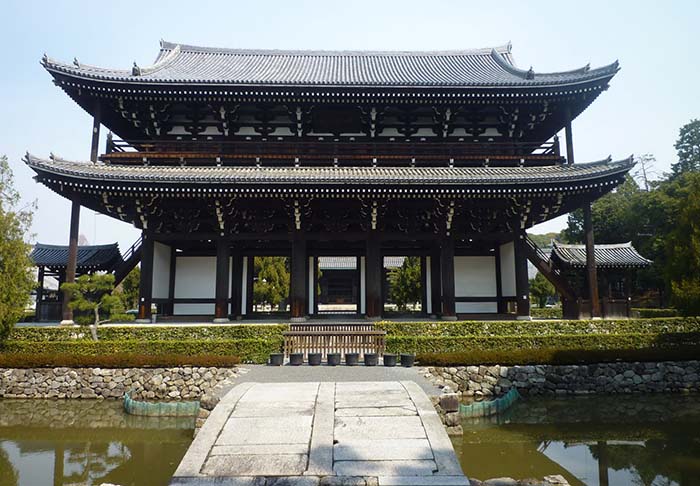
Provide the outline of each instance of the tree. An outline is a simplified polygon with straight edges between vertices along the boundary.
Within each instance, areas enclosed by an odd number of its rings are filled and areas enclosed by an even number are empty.
[[[544,308],[547,302],[548,298],[556,296],[556,291],[554,287],[541,272],[538,272],[534,278],[530,280],[530,293],[538,303],[538,307]]]
[[[121,294],[125,309],[135,309],[138,307],[138,303],[140,284],[140,268],[137,266],[129,272],[120,285],[122,290]]]
[[[20,195],[14,188],[13,175],[6,157],[2,156],[0,160],[0,310],[0,344],[6,339],[14,325],[23,315],[26,308],[30,301],[30,294],[35,285],[35,281],[32,270],[33,266],[30,256],[31,246],[26,241],[32,218],[33,203],[27,206],[20,207]]]
[[[397,306],[399,311],[405,311],[409,305],[414,306],[421,298],[421,289],[420,285],[421,279],[421,275],[420,258],[413,256],[407,256],[400,267],[391,269],[388,276],[390,297]]]
[[[69,305],[74,310],[92,313],[92,318],[85,316],[76,316],[77,323],[87,323],[92,321],[90,328],[93,339],[97,341],[97,326],[110,320],[108,319],[101,319],[100,314],[107,315],[111,313],[123,313],[123,305],[118,296],[112,294],[114,287],[114,275],[105,273],[97,273],[93,274],[84,274],[77,278],[75,282],[62,284],[61,289],[68,291],[71,297]]]
[[[254,284],[253,293],[253,301],[255,305],[268,305],[272,307],[281,305],[284,300],[288,298],[289,294],[290,280],[287,258],[283,257],[254,257],[254,264],[255,274],[257,278]]]
[[[675,144],[679,161],[671,166],[672,171],[670,179],[672,179],[688,172],[696,172],[700,171],[700,119],[694,119],[680,129],[679,137]]]

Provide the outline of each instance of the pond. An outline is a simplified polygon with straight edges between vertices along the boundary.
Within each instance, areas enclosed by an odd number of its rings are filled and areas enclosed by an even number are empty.
[[[537,478],[552,474],[561,474],[574,486],[700,486],[700,395],[680,395],[652,396],[630,395],[606,397],[586,396],[556,399],[534,398],[520,400],[501,417],[463,420],[464,436],[452,439],[464,471],[468,476],[482,480],[506,476],[518,479]]]
[[[0,486],[95,485],[110,483],[126,486],[166,486],[192,440],[194,418],[178,418],[137,417],[125,414],[120,401],[66,400],[0,400]]]

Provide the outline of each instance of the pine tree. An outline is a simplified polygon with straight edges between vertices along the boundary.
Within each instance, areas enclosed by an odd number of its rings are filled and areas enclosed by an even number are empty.
[[[407,256],[401,267],[391,269],[388,276],[390,287],[389,293],[392,300],[397,306],[399,311],[405,311],[409,305],[413,306],[419,302],[421,298],[421,289],[420,285],[421,279],[421,271],[419,258],[414,256]]]
[[[696,119],[683,126],[680,130],[679,137],[675,145],[678,156],[678,162],[672,165],[672,171],[671,178],[677,177],[684,173],[700,171],[700,120]]]

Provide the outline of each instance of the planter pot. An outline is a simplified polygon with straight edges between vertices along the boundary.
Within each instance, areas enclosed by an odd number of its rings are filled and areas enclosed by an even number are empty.
[[[383,362],[384,366],[388,367],[392,367],[396,366],[397,362],[397,355],[395,354],[384,354],[383,357]]]
[[[269,365],[272,366],[280,366],[283,364],[284,356],[282,353],[271,353],[270,356],[269,361]]]
[[[327,362],[328,366],[335,366],[339,365],[341,361],[341,357],[340,353],[328,353],[327,358]]]
[[[412,367],[414,363],[415,359],[415,355],[413,354],[401,354],[401,366],[406,367]]]
[[[378,361],[378,355],[375,353],[365,353],[364,356],[364,362],[365,366],[376,366]]]
[[[322,356],[321,353],[309,353],[308,356],[308,364],[311,366],[316,366],[320,365],[322,360]]]
[[[290,355],[290,359],[289,364],[293,366],[299,366],[303,364],[303,353],[291,353]]]
[[[354,366],[358,365],[359,361],[359,354],[357,353],[346,353],[345,356],[345,361],[346,365],[350,366]]]

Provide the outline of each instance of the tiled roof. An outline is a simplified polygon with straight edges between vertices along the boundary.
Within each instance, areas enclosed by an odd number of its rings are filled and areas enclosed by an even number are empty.
[[[624,268],[635,267],[639,268],[648,266],[653,262],[640,255],[630,242],[618,244],[597,244],[594,251],[595,257],[596,267],[601,268]],[[552,253],[552,257],[567,265],[574,267],[586,267],[586,254],[585,245],[570,245],[553,242]]]
[[[356,257],[330,256],[321,256],[318,258],[319,264],[319,270],[355,270],[357,267],[357,261]],[[389,269],[401,267],[405,259],[403,256],[388,256],[384,258],[384,267]]]
[[[611,78],[618,70],[618,62],[593,70],[587,66],[570,71],[551,73],[542,73],[516,68],[512,57],[510,44],[502,47],[455,51],[422,51],[416,52],[394,51],[326,51],[258,50],[213,48],[161,42],[161,50],[153,66],[128,69],[112,69],[96,67],[75,61],[71,64],[59,62],[45,56],[42,62],[48,70],[81,78],[135,84],[217,84],[243,86],[374,86],[441,87],[527,87],[568,85],[598,79]]]
[[[161,184],[227,184],[248,185],[289,184],[323,185],[334,184],[349,184],[370,186],[387,184],[406,185],[434,185],[457,186],[491,184],[517,184],[560,183],[584,181],[626,172],[635,164],[631,158],[613,162],[609,159],[591,163],[530,167],[446,167],[418,167],[317,167],[183,166],[132,166],[70,161],[55,157],[46,160],[27,153],[24,161],[36,171],[94,182],[150,183]]]
[[[84,246],[79,246],[77,256],[77,268],[85,270],[108,270],[112,268],[115,263],[119,262],[122,258],[117,243],[112,244]],[[37,267],[41,267],[62,268],[67,266],[68,254],[68,246],[52,245],[37,243],[32,250],[31,257]]]

